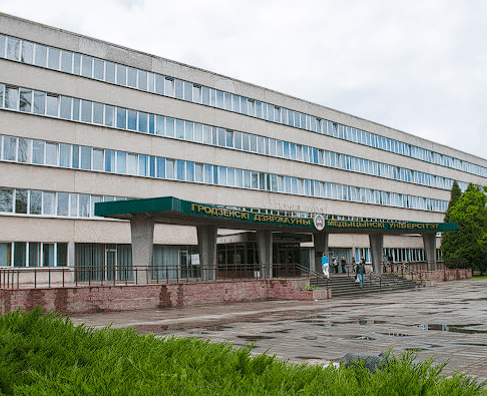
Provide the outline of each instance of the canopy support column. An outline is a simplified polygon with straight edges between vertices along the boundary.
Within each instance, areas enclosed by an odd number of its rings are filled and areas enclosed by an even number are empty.
[[[260,230],[256,232],[258,253],[259,255],[259,260],[261,275],[262,278],[272,278],[272,250],[273,244],[272,231],[268,230]]]
[[[381,233],[374,233],[369,235],[370,246],[371,248],[372,264],[374,273],[378,273],[379,274],[383,272],[382,258],[383,256],[383,245],[384,235]]]
[[[198,244],[200,257],[201,275],[203,281],[212,281],[216,280],[217,256],[217,227],[212,225],[198,225],[197,230]]]
[[[323,273],[321,263],[321,259],[323,252],[330,260],[329,253],[329,233],[322,231],[314,234],[314,241],[316,261],[314,271],[321,274]]]
[[[425,254],[428,267],[428,271],[436,271],[436,232],[430,232],[422,234]]]
[[[132,252],[132,266],[137,269],[137,283],[145,284],[149,283],[151,278],[150,271],[152,267],[153,249],[154,225],[154,219],[144,214],[137,214],[130,219]]]

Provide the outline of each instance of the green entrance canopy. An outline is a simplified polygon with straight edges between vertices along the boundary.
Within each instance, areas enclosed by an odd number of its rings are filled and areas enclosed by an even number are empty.
[[[158,197],[160,198],[138,199],[95,203],[95,215],[109,218],[130,219],[139,214],[145,214],[158,223],[189,225],[211,224],[223,228],[266,229],[290,229],[313,232],[329,230],[335,233],[340,232],[353,233],[367,231],[376,231],[389,234],[434,232],[458,230],[458,223],[431,223],[409,222],[373,221],[350,221],[325,219],[323,215],[318,214],[312,218],[308,217],[292,217],[238,210],[232,208],[205,204],[182,200],[174,197]]]

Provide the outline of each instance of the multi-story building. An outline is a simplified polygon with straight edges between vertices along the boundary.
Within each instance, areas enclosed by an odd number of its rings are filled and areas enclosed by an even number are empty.
[[[297,98],[180,63],[0,13],[0,266],[23,267],[92,265],[101,268],[131,264],[130,227],[128,222],[94,217],[95,202],[135,198],[172,196],[191,201],[288,216],[309,217],[319,213],[331,219],[358,220],[376,219],[397,222],[442,222],[448,203],[452,184],[455,179],[463,190],[470,183],[487,185],[487,160],[357,117]],[[154,237],[154,262],[162,265],[187,263],[197,251],[196,227],[157,224]],[[316,261],[312,235],[275,234],[272,260],[277,263],[298,262],[308,266]],[[219,231],[218,259],[220,263],[254,263],[257,251],[253,232]],[[384,248],[396,261],[421,260],[424,256],[422,238],[411,236],[385,236]],[[368,235],[331,234],[328,242],[333,255],[370,257]]]

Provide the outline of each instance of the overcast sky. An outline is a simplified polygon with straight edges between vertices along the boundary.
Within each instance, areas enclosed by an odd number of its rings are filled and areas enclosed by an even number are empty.
[[[452,1],[448,0],[399,1],[393,0],[249,0],[241,1],[219,0],[81,0],[0,0],[0,11],[6,13],[164,57],[269,88],[373,121],[486,158],[487,64],[487,0]]]

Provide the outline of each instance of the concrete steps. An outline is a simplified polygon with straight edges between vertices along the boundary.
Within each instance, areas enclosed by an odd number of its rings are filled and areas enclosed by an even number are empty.
[[[329,287],[332,289],[332,297],[337,297],[359,295],[369,293],[375,293],[399,291],[409,290],[413,290],[419,287],[416,283],[394,275],[388,274],[383,274],[379,276],[372,274],[367,274],[364,283],[363,288],[360,288],[359,283],[355,281],[355,277],[351,275],[350,277],[346,275],[331,275]],[[310,282],[311,286],[325,287],[325,281],[320,279],[312,278]]]

